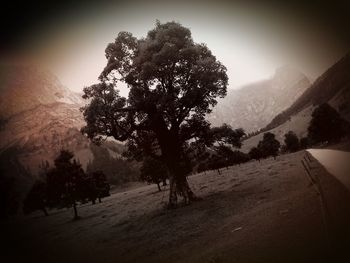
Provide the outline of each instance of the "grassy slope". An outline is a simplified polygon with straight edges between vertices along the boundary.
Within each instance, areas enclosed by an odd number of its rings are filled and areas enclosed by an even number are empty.
[[[284,144],[284,136],[287,132],[291,130],[295,132],[298,137],[301,138],[307,136],[307,130],[309,123],[311,119],[311,115],[314,108],[313,106],[310,106],[291,117],[291,119],[282,124],[277,127],[270,130],[268,130],[276,135],[276,139],[280,141],[281,145]],[[243,142],[242,149],[243,152],[248,152],[252,147],[256,147],[258,145],[259,141],[263,139],[263,134],[265,133],[261,133],[248,139]]]
[[[158,192],[155,185],[149,185],[114,194],[103,200],[103,204],[85,205],[79,208],[81,220],[72,222],[72,210],[60,210],[48,217],[44,217],[39,213],[5,225],[7,232],[11,234],[6,243],[10,247],[15,247],[17,252],[12,253],[10,249],[5,249],[12,259],[24,257],[28,263],[31,259],[39,259],[43,262],[301,262],[312,259],[311,263],[325,258],[327,251],[327,242],[322,220],[319,198],[309,183],[300,162],[306,152],[302,152],[281,156],[276,160],[270,159],[259,162],[250,162],[238,167],[231,167],[220,175],[213,171],[194,175],[189,178],[190,183],[194,190],[204,200],[173,210],[166,210],[162,207],[166,204],[168,191]],[[344,211],[344,198],[350,201],[349,194],[314,161],[312,165],[314,170],[327,185],[325,192],[330,201],[329,206],[337,212],[337,218],[350,219]]]

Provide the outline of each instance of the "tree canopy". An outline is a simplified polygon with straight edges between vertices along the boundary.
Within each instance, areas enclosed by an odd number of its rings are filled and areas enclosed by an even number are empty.
[[[349,124],[343,119],[341,117],[338,112],[327,103],[323,103],[314,110],[312,114],[312,118],[310,124],[308,128],[308,136],[313,143],[324,142],[329,142],[338,141],[346,132],[349,126]]]
[[[47,174],[48,199],[51,206],[57,206],[74,207],[74,219],[78,219],[77,208],[77,201],[82,199],[82,194],[84,190],[86,176],[80,164],[74,159],[74,155],[72,152],[63,149],[54,161],[55,167],[49,170]]]
[[[286,150],[290,152],[294,152],[299,150],[300,148],[300,144],[299,139],[296,134],[292,131],[290,131],[284,135],[285,139],[284,139]]]
[[[275,157],[279,154],[278,153],[280,147],[280,143],[279,141],[275,139],[275,134],[274,134],[270,132],[266,132],[265,134],[264,132],[263,138],[260,142],[259,140],[258,147],[256,147],[260,150],[262,157],[266,157],[264,158],[271,156]]]
[[[23,209],[24,213],[29,213],[36,210],[42,210],[46,217],[48,214],[46,207],[47,207],[47,187],[45,182],[43,181],[38,180],[36,181],[35,181],[32,187],[23,202]]]
[[[167,174],[167,170],[163,163],[159,161],[149,157],[144,159],[143,163],[140,170],[141,171],[140,176],[142,180],[147,182],[148,183],[153,183],[157,185],[159,191],[161,191],[160,184],[162,181],[164,185],[165,183],[166,185]]]

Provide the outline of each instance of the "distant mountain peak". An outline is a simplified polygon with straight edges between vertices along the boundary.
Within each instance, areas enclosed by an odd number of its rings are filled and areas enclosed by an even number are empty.
[[[72,104],[78,104],[82,105],[84,103],[82,98],[78,94],[73,92],[63,85],[55,75],[48,71],[35,66],[5,66],[1,66],[0,85],[1,94],[0,101],[0,117],[6,119],[13,115],[33,108],[42,104],[49,104],[57,102]]]
[[[212,113],[208,116],[208,120],[214,125],[220,125],[223,123],[227,123],[236,128],[240,127],[249,132],[255,131],[267,125],[275,116],[288,107],[310,86],[310,82],[304,74],[290,66],[284,66],[276,69],[275,73],[270,79],[258,81],[244,86],[240,89],[234,90],[230,90],[225,98],[220,100]]]

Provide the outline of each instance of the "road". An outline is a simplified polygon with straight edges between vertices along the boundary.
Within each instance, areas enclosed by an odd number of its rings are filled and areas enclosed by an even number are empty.
[[[317,159],[324,168],[331,174],[335,177],[350,191],[350,152],[346,152],[342,151],[325,149],[308,149],[307,151],[316,159]]]

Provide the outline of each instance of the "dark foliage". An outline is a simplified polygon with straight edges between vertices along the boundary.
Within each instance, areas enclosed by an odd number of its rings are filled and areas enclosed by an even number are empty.
[[[222,126],[218,127],[213,127],[210,131],[210,135],[209,137],[212,141],[217,143],[221,145],[231,145],[229,146],[240,148],[242,144],[242,138],[245,134],[244,130],[242,128],[234,129],[233,130],[231,126],[224,123]]]
[[[61,150],[60,154],[54,161],[55,167],[50,170],[47,175],[48,201],[50,206],[65,207],[74,207],[74,219],[79,218],[77,212],[77,202],[84,198],[84,183],[87,179],[85,174],[80,164],[74,159],[74,155],[70,152],[65,150]]]
[[[23,210],[25,214],[27,214],[37,210],[42,210],[46,217],[47,215],[48,217],[47,206],[47,186],[45,182],[37,180],[33,185],[23,202]]]
[[[216,170],[230,166],[235,165],[239,165],[246,162],[250,160],[250,156],[247,154],[237,150],[233,150],[229,147],[225,146],[219,146],[214,148],[216,148],[216,153],[211,155],[208,157],[198,165],[197,172],[202,172],[208,170]]]
[[[294,152],[299,150],[300,148],[300,144],[299,139],[296,134],[292,131],[290,131],[284,135],[285,139],[284,138],[285,146],[286,151],[290,152]]]
[[[303,149],[307,149],[310,145],[309,138],[307,137],[302,137],[300,140],[300,148]]]
[[[100,203],[102,198],[110,195],[109,193],[110,187],[105,175],[102,171],[96,171],[89,174],[86,174],[79,163],[74,158],[74,154],[66,150],[62,150],[59,155],[54,161],[54,168],[49,168],[48,162],[43,162],[41,166],[41,175],[38,176],[45,178],[42,180],[37,180],[33,185],[31,189],[28,193],[23,203],[23,210],[26,214],[38,210],[42,210],[46,216],[48,215],[47,208],[51,208],[74,207],[74,219],[79,218],[77,212],[77,204],[90,201],[94,204],[97,198]]]
[[[0,210],[1,208],[0,218],[7,218],[17,213],[22,201],[24,198],[24,193],[28,191],[28,185],[32,184],[31,176],[29,170],[22,166],[18,158],[19,151],[16,147],[12,147],[0,153]]]
[[[0,131],[4,130],[5,127],[7,123],[7,120],[3,118],[0,117]]]
[[[251,159],[259,160],[259,162],[262,157],[263,159],[263,155],[260,148],[256,147],[252,147],[249,152],[248,154]]]
[[[168,176],[167,174],[168,172],[166,166],[161,162],[152,158],[148,157],[144,159],[144,160],[140,170],[141,172],[140,174],[141,180],[145,181],[148,183],[153,183],[157,185],[158,186],[158,190],[161,191],[160,184],[162,181],[164,185],[165,183],[166,185],[166,180]]]
[[[280,146],[280,142],[279,141],[275,139],[275,135],[274,134],[270,132],[266,132],[263,136],[263,140],[259,141],[257,148],[260,150],[261,154],[262,157],[265,158],[271,156],[276,157],[278,154]]]
[[[82,202],[91,201],[94,205],[97,199],[101,204],[102,200],[100,200],[104,197],[110,196],[110,186],[108,182],[107,181],[106,175],[101,171],[96,171],[92,173],[87,175],[82,183],[81,189],[80,200]]]
[[[106,148],[95,146],[93,145],[91,148],[94,156],[93,160],[88,162],[86,170],[87,173],[90,174],[97,171],[100,171],[104,173],[109,183],[115,185],[119,185],[131,181],[135,181],[139,180],[139,164],[135,162],[130,162],[121,157],[116,156],[114,157],[110,154]]]
[[[8,216],[16,214],[19,206],[19,201],[17,196],[16,195],[15,191],[16,179],[12,177],[8,176],[1,175],[0,180],[0,200],[1,212],[1,218],[7,218]]]
[[[326,142],[336,142],[340,140],[346,133],[349,125],[345,120],[341,118],[338,112],[328,104],[324,103],[315,109],[312,114],[312,118],[310,124],[308,128],[308,136],[313,143]]]
[[[244,130],[240,128],[236,129],[232,129],[232,127],[224,123],[221,127],[214,127],[208,130],[207,134],[196,141],[190,144],[190,147],[195,154],[191,156],[192,162],[198,163],[197,171],[200,172],[208,170],[218,169],[247,161],[247,155],[241,152],[236,150],[231,150],[234,148],[240,148],[242,144],[242,139],[245,134]]]

